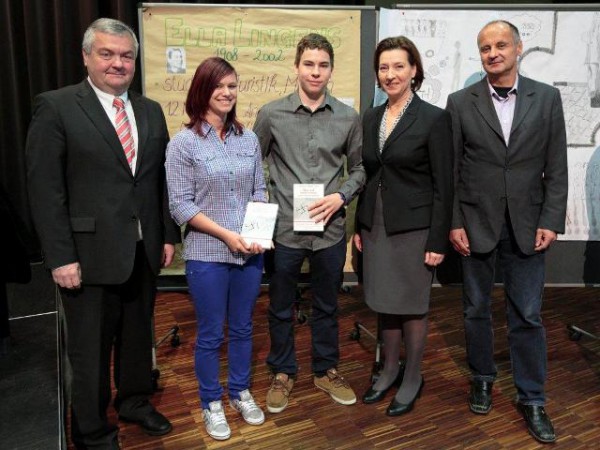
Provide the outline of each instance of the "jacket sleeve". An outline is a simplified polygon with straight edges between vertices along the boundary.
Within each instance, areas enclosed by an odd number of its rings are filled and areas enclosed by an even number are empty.
[[[362,161],[362,145],[363,139],[362,126],[359,115],[356,114],[348,135],[346,149],[347,164],[348,178],[339,189],[346,199],[348,204],[362,189],[365,183],[366,176]]]
[[[548,229],[560,233],[564,233],[568,190],[568,172],[565,122],[560,94],[558,90],[554,88],[554,96],[552,104],[552,112],[550,118],[549,131],[550,135],[548,139],[549,144],[546,151],[546,157],[543,176],[544,194],[544,202],[538,224],[538,228]]]
[[[455,229],[464,228],[464,224],[462,214],[460,210],[460,205],[458,192],[458,188],[460,177],[460,168],[463,152],[463,148],[462,129],[460,119],[459,111],[452,94],[448,98],[446,109],[451,115],[452,148],[453,158],[453,190],[454,194],[453,199],[453,209],[452,214],[451,229]]]
[[[453,174],[453,162],[454,156],[452,142],[451,115],[445,110],[435,122],[429,140],[428,147],[432,178],[433,190],[433,199],[431,223],[426,249],[428,251],[445,254],[449,249],[449,242],[448,237],[452,220],[454,191]]]
[[[42,94],[35,99],[33,117],[29,127],[26,146],[27,183],[32,217],[44,254],[47,266],[51,269],[76,262],[79,260],[73,236],[68,209],[68,188],[66,178],[66,138],[61,116],[49,96]]]
[[[165,164],[163,164],[163,183],[164,185],[163,190],[162,213],[164,232],[164,243],[171,244],[176,244],[181,242],[181,229],[175,222],[171,216],[169,208],[169,201],[168,186],[166,178],[166,173]],[[166,161],[166,155],[167,145],[169,141],[169,135],[164,114],[161,108],[159,107],[159,111],[162,118],[164,129],[163,133],[165,145],[165,163]]]

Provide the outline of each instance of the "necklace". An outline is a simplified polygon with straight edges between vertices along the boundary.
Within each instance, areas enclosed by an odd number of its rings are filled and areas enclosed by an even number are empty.
[[[379,132],[379,149],[381,153],[384,145],[387,138],[391,132],[397,125],[400,120],[408,108],[415,94],[411,93],[409,97],[397,116],[394,120],[391,127],[389,127],[390,133],[387,132],[388,128],[387,125],[389,110],[390,110],[389,103],[387,105],[380,125]]]

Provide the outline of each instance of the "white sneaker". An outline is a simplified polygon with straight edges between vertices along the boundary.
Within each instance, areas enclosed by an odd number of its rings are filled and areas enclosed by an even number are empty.
[[[251,425],[261,425],[266,420],[263,412],[255,402],[248,389],[240,392],[240,399],[230,400],[230,406],[239,412],[247,423]]]
[[[230,438],[231,432],[230,428],[227,422],[221,401],[214,401],[209,403],[209,409],[204,409],[203,411],[204,421],[207,433],[213,438],[217,440],[225,440]]]

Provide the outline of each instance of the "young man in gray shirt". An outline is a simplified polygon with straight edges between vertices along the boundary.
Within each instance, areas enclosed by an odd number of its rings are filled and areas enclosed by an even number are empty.
[[[346,254],[345,223],[345,206],[353,199],[364,184],[365,176],[361,158],[362,132],[359,116],[354,110],[329,94],[327,87],[333,71],[334,53],[330,42],[323,36],[312,33],[302,38],[298,44],[295,60],[295,70],[298,77],[298,91],[267,104],[259,111],[254,129],[259,138],[263,154],[269,168],[268,188],[271,202],[280,205],[275,235],[274,266],[270,281],[270,304],[268,312],[271,346],[267,361],[272,373],[271,385],[266,400],[268,412],[275,413],[285,410],[297,373],[293,324],[295,294],[304,259],[309,258],[311,274],[310,281],[313,295],[311,324],[312,344],[312,365],[315,386],[325,391],[338,403],[348,405],[356,403],[356,396],[347,382],[336,370],[339,358],[337,310],[337,296],[341,284]],[[323,231],[295,231],[293,217],[294,184],[323,184],[325,195],[308,206],[311,219],[324,225]],[[347,164],[348,178],[342,182],[345,160]]]

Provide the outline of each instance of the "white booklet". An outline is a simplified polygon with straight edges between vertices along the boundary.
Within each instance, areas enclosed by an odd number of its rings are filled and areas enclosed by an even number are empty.
[[[241,235],[248,244],[257,243],[266,249],[272,248],[272,242],[275,225],[277,217],[278,205],[273,203],[253,202],[249,202],[247,206],[246,212],[242,228]]]
[[[324,184],[293,184],[293,231],[324,231],[324,222],[317,223],[311,218],[309,216],[308,206],[314,202],[324,197]]]

